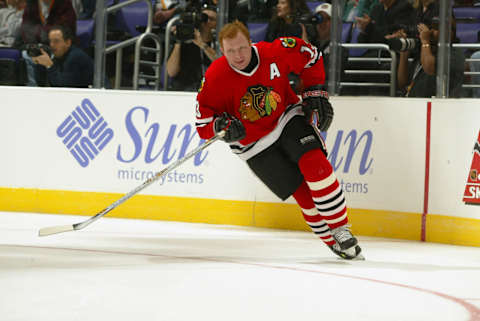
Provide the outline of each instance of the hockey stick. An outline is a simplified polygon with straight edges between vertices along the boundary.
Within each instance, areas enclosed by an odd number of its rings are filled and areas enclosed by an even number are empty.
[[[326,145],[322,135],[321,132],[318,127],[319,119],[319,115],[317,110],[314,110],[312,113],[310,120],[310,124],[313,128],[319,139],[325,151],[327,151]]]
[[[205,149],[213,143],[225,135],[225,130],[222,130],[213,137],[205,142],[203,145],[199,146],[180,159],[160,171],[140,185],[95,215],[88,219],[82,222],[71,225],[66,225],[46,227],[39,230],[39,236],[46,236],[54,234],[66,232],[83,229],[84,228],[105,215],[118,206],[154,182],[192,157]]]

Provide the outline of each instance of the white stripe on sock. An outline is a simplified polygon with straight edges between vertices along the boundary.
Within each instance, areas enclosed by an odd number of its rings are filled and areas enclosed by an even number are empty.
[[[333,171],[331,174],[331,175],[324,179],[320,181],[312,182],[307,181],[307,183],[309,187],[312,191],[315,191],[323,189],[333,184],[336,180],[337,179]]]
[[[341,217],[334,219],[331,220],[325,219],[326,220],[328,224],[334,224],[339,222],[343,220],[347,217],[347,213],[345,212]]]
[[[322,238],[323,241],[326,242],[334,241],[333,237],[330,237],[326,239]]]
[[[318,215],[318,211],[315,207],[310,209],[305,209],[303,208],[301,209],[304,214],[308,216],[313,216]]]

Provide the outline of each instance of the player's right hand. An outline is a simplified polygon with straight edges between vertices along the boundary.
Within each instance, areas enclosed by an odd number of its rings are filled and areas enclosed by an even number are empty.
[[[328,99],[328,92],[322,90],[321,86],[313,86],[308,88],[303,92],[302,97],[303,99],[302,108],[308,123],[312,125],[312,115],[315,111],[318,115],[318,122],[315,124],[320,131],[324,132],[328,130],[333,119],[334,114],[333,109]]]
[[[245,129],[241,121],[235,117],[225,112],[220,116],[217,117],[214,122],[214,130],[216,134],[222,130],[225,130],[225,134],[222,139],[228,143],[238,141],[244,138],[246,134]]]

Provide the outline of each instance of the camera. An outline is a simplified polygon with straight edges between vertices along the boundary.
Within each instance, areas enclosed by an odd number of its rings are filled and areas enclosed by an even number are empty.
[[[386,44],[393,50],[397,52],[406,51],[412,50],[419,47],[420,43],[418,30],[416,25],[397,24],[390,27],[388,31],[390,34],[399,30],[403,30],[407,37],[405,38],[394,38],[386,40]]]
[[[413,50],[414,49],[420,46],[420,39],[418,38],[394,38],[392,39],[388,39],[386,42],[392,50],[396,51],[396,52]]]
[[[319,14],[313,14],[307,13],[309,14],[302,14],[297,16],[296,18],[296,22],[297,22],[304,25],[306,30],[308,39],[312,40],[316,39],[317,35],[317,32],[316,25],[321,24],[323,21],[323,16]]]
[[[40,43],[38,44],[27,44],[25,47],[25,49],[27,53],[30,57],[36,57],[42,55],[42,53],[40,49],[42,49],[50,56],[52,52],[50,47],[44,44]]]
[[[198,1],[192,1],[184,8],[180,8],[180,18],[176,28],[176,37],[178,41],[183,42],[195,39],[194,38],[194,29],[198,29],[202,23],[208,22],[208,15],[202,12],[202,7]]]

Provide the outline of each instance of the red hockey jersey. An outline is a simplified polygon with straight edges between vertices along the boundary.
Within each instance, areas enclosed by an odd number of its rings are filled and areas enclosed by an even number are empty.
[[[292,72],[299,75],[305,88],[324,83],[325,75],[321,53],[314,47],[298,38],[290,37],[286,38],[280,38],[271,43],[261,42],[252,46],[258,59],[258,65],[248,74],[230,66],[224,56],[220,57],[211,64],[207,71],[197,96],[196,117],[196,128],[201,138],[206,139],[211,138],[214,134],[213,124],[215,117],[226,112],[241,120],[246,130],[246,137],[238,145],[245,146],[257,141],[274,130],[287,107],[300,101],[299,97],[295,93],[290,86],[288,76]]]

